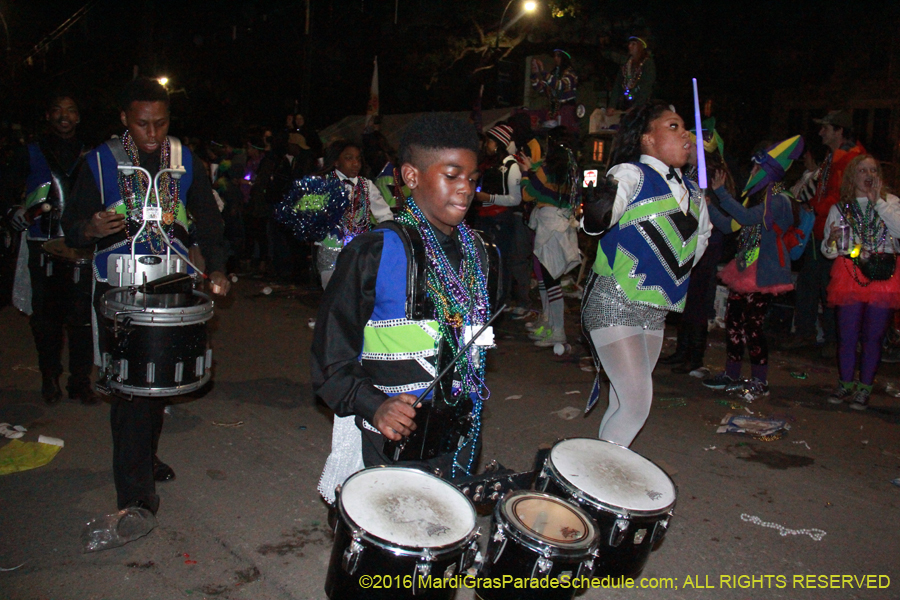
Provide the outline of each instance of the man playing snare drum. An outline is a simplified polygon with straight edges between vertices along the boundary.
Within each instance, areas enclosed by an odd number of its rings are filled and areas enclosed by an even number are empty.
[[[202,164],[175,138],[167,137],[169,122],[169,100],[167,91],[155,80],[140,78],[128,84],[122,99],[120,120],[127,130],[122,135],[86,154],[85,163],[74,186],[72,200],[66,208],[63,220],[67,243],[74,247],[86,247],[96,243],[94,274],[97,281],[94,292],[95,308],[106,291],[110,290],[117,274],[109,271],[117,256],[130,255],[133,240],[144,223],[143,202],[147,181],[139,170],[119,171],[116,166],[124,161],[147,170],[152,178],[163,169],[171,168],[180,151],[184,173],[177,177],[165,172],[159,179],[159,206],[158,225],[147,235],[137,236],[136,255],[165,255],[167,247],[160,230],[178,251],[186,254],[189,247],[187,211],[196,227],[196,236],[210,274],[211,289],[214,294],[227,294],[230,284],[225,275],[224,225]],[[137,396],[127,399],[114,396],[111,400],[111,426],[113,438],[113,468],[119,509],[134,507],[156,513],[159,503],[154,482],[175,479],[174,471],[155,456],[163,422],[165,399]],[[101,354],[111,351],[98,327],[100,354],[94,358],[99,366]]]
[[[68,337],[69,357],[69,376],[66,389],[70,398],[86,404],[95,404],[99,401],[91,388],[92,359],[91,324],[91,278],[89,269],[80,267],[64,255],[72,253],[62,243],[61,214],[71,195],[71,189],[85,149],[75,132],[80,119],[78,106],[70,94],[58,93],[51,98],[47,106],[46,118],[49,128],[46,134],[27,146],[27,168],[25,180],[15,189],[24,189],[24,199],[9,210],[7,220],[13,229],[24,234],[25,242],[20,247],[14,295],[14,306],[31,315],[30,322],[37,350],[42,381],[42,397],[47,404],[53,405],[63,399],[58,377],[63,373],[62,356],[64,338]],[[41,247],[50,240],[59,240],[59,251],[55,257]]]

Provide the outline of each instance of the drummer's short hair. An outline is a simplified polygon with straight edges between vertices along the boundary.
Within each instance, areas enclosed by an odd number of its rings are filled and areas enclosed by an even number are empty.
[[[120,100],[120,107],[122,111],[127,111],[133,102],[163,102],[168,109],[170,102],[169,95],[165,87],[156,80],[148,77],[139,77],[130,82],[123,91]]]
[[[428,113],[413,120],[402,135],[398,153],[400,164],[410,163],[417,167],[426,166],[416,163],[420,151],[448,149],[463,149],[470,150],[477,154],[479,149],[478,138],[474,125],[470,123],[452,116],[446,113]]]

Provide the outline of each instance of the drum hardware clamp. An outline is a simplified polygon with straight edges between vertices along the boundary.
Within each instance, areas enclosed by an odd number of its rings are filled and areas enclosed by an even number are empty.
[[[361,556],[364,548],[360,541],[362,534],[360,530],[354,530],[351,536],[353,540],[351,544],[343,554],[342,567],[350,575],[354,574],[358,567],[359,559]]]
[[[431,574],[432,566],[431,562],[436,560],[431,550],[426,548],[424,551],[422,559],[416,563],[412,585],[412,590],[414,595],[418,593],[418,581],[430,578]]]
[[[609,544],[612,547],[617,547],[624,541],[630,522],[627,516],[619,514],[610,533]]]
[[[546,548],[543,553],[543,555],[536,561],[532,572],[531,579],[543,578],[549,574],[553,566],[553,562],[549,557],[551,552],[550,548]]]

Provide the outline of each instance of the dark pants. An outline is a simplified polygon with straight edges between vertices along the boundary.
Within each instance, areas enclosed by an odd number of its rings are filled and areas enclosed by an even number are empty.
[[[267,262],[269,253],[268,234],[267,230],[268,224],[268,217],[257,217],[245,216],[245,230],[246,238],[244,258],[249,260],[254,258],[256,248],[258,247],[258,257],[261,262]]]
[[[733,363],[738,363],[742,362],[745,346],[748,350],[751,365],[767,365],[768,349],[767,342],[763,329],[765,318],[772,295],[759,293],[744,294],[731,292],[729,296],[725,320],[727,336],[726,350],[727,360]]]
[[[147,504],[154,513],[160,504],[153,476],[153,459],[156,453],[163,424],[166,399],[139,397],[128,399],[112,396],[110,421],[113,444],[113,471],[119,509],[126,507],[129,503],[140,500]],[[101,354],[111,351],[114,342],[111,332],[107,329],[99,308],[101,296],[112,287],[107,284],[96,283],[94,306],[97,313]]]
[[[62,358],[64,339],[68,337],[70,375],[68,385],[69,393],[91,386],[90,379],[93,367],[93,356],[91,322],[91,293],[93,277],[89,266],[80,269],[78,282],[74,282],[76,266],[72,263],[57,258],[52,261],[52,275],[47,275],[47,256],[42,252],[42,242],[28,241],[29,258],[28,262],[32,291],[32,314],[30,323],[38,354],[40,370],[43,376],[56,377],[63,373]]]
[[[797,336],[808,337],[815,337],[819,306],[820,302],[823,307],[821,325],[826,343],[836,343],[836,327],[834,309],[827,306],[827,288],[830,281],[830,273],[833,261],[826,258],[821,254],[820,246],[821,240],[814,239],[808,244],[804,254],[804,261],[797,278],[795,298],[795,315],[794,322]]]

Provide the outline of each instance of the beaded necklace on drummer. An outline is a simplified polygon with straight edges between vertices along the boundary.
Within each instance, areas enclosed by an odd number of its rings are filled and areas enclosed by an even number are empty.
[[[163,173],[159,178],[159,203],[162,213],[162,220],[159,224],[159,228],[145,228],[141,237],[148,243],[153,253],[160,253],[166,248],[159,236],[168,235],[171,240],[179,190],[179,182],[168,173]],[[127,210],[126,217],[128,223],[136,230],[143,221],[143,203],[147,188],[153,182],[147,182],[146,177],[141,171],[135,171],[130,175],[125,175],[119,170],[118,175],[119,191]],[[126,152],[134,165],[140,166],[138,149],[129,131],[125,131],[121,139]],[[160,151],[160,169],[169,168],[170,147],[169,140],[165,138]],[[129,231],[126,238],[130,244],[132,235]]]
[[[464,222],[457,226],[461,247],[460,267],[458,271],[453,268],[427,219],[411,197],[406,208],[397,215],[396,221],[418,229],[424,243],[428,262],[426,277],[427,292],[435,307],[435,313],[442,339],[446,339],[454,356],[465,344],[463,329],[468,325],[478,328],[490,318],[486,278],[483,272],[473,233]],[[457,369],[461,382],[461,388],[456,401],[474,392],[473,422],[467,442],[455,451],[452,471],[455,477],[457,466],[457,457],[462,449],[475,441],[480,433],[480,421],[482,402],[490,395],[484,383],[485,361],[485,347],[475,346],[477,361],[469,351],[458,360]],[[470,473],[475,458],[473,452],[464,468],[466,473]]]

